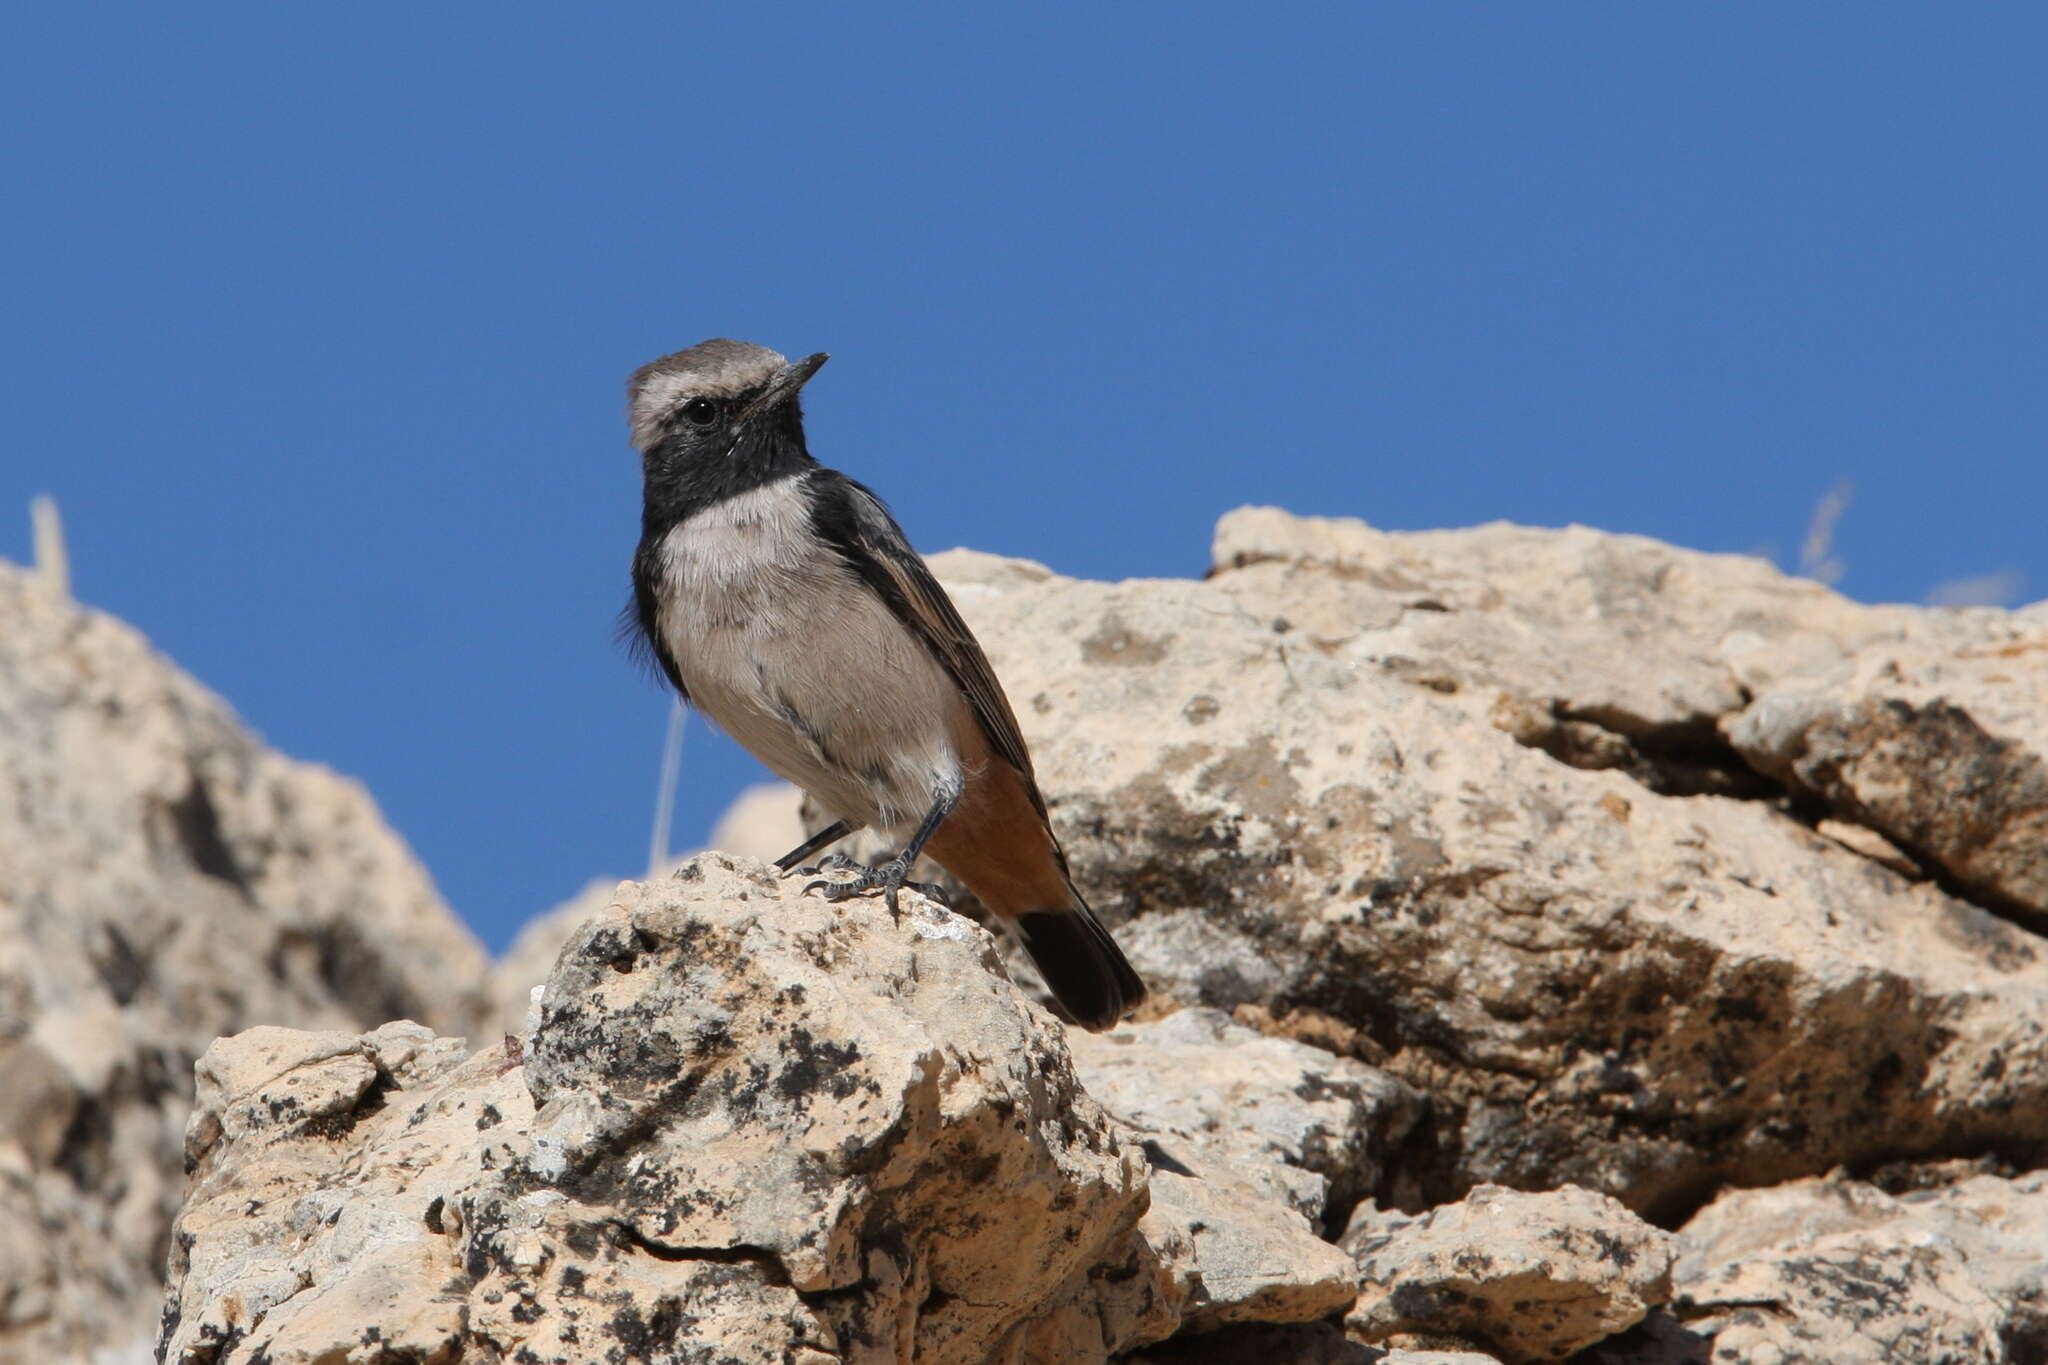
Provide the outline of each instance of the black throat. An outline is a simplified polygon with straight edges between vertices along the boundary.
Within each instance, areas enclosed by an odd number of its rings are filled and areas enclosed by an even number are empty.
[[[696,512],[788,476],[819,466],[807,450],[800,412],[793,401],[778,411],[759,415],[734,434],[728,431],[701,433],[686,429],[670,431],[643,453],[643,543],[660,539],[673,527]]]

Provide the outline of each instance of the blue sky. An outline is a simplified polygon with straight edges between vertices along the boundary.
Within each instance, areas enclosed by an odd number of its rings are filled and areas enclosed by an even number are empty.
[[[1996,573],[2020,600],[2048,595],[2048,343],[2048,12],[2022,5],[687,6],[19,6],[0,60],[6,90],[0,556],[29,556],[28,497],[59,498],[81,598],[131,620],[281,748],[363,777],[460,910],[491,944],[592,876],[641,869],[668,701],[610,643],[637,526],[637,470],[621,425],[622,379],[640,361],[715,334],[836,356],[806,394],[814,453],[877,487],[925,550],[967,543],[1093,577],[1199,574],[1215,516],[1249,501],[1415,529],[1495,520],[1587,524],[1793,561],[1815,504],[1843,479],[1855,489],[1834,540],[1852,596],[1919,601],[1942,582]],[[692,843],[758,769],[693,724],[676,837]]]

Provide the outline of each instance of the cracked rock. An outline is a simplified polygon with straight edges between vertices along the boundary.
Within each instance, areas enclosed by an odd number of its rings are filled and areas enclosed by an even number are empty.
[[[1339,1226],[1358,1200],[1380,1193],[1391,1179],[1386,1159],[1419,1119],[1423,1102],[1412,1088],[1376,1068],[1286,1039],[1263,1035],[1211,1009],[1191,1008],[1156,1021],[1125,1026],[1104,1034],[1069,1034],[1077,1068],[1089,1092],[1167,1160],[1205,1159],[1227,1165],[1275,1205],[1288,1206],[1319,1226],[1332,1214]]]
[[[192,1191],[176,1229],[163,1358],[184,1365],[326,1361],[368,1349],[412,1359],[936,1362],[1099,1362],[1175,1333],[1241,1321],[1325,1317],[1353,1297],[1350,1258],[1313,1236],[1302,1214],[1218,1164],[1157,1173],[1078,1084],[1060,1026],[1007,982],[987,933],[912,893],[900,921],[874,900],[832,906],[754,862],[706,853],[656,883],[627,883],[571,936],[546,984],[532,1037],[471,1056],[409,1024],[358,1037],[262,1029],[218,1042],[202,1063]]]
[[[2048,629],[1999,610],[1931,612],[1901,639],[1864,650],[1844,672],[1810,685],[1772,690],[1723,724],[1730,741],[1752,764],[1869,828],[1941,871],[1957,889],[2039,930],[2048,929],[2048,683]]]
[[[1229,1323],[1309,1323],[1350,1307],[1357,1294],[1355,1265],[1343,1251],[1317,1237],[1301,1214],[1239,1177],[1231,1167],[1197,1159],[1151,1172],[1151,1203],[1139,1230],[1161,1260],[1166,1275],[1183,1290],[1180,1328],[1203,1332]]]
[[[1367,1345],[1487,1350],[1508,1363],[1558,1360],[1635,1325],[1671,1292],[1671,1236],[1642,1222],[1611,1198],[1570,1186],[1538,1195],[1482,1186],[1459,1203],[1440,1206],[1419,1217],[1363,1218],[1345,1239],[1358,1258],[1363,1284],[1358,1302],[1346,1318],[1347,1333]]]
[[[1710,1342],[1713,1362],[1771,1361],[1789,1365],[1859,1365],[1898,1361],[2036,1362],[2048,1357],[2048,1175],[2036,1172],[2014,1180],[1978,1175],[1950,1186],[1892,1196],[1864,1183],[1839,1178],[1806,1180],[1771,1189],[1729,1192],[1700,1212],[1679,1232],[1673,1310],[1694,1339]]]
[[[1810,806],[1729,722],[1782,695],[1852,676],[1864,658],[1915,640],[1956,651],[2041,634],[2039,614],[1863,606],[1749,558],[1688,552],[1637,537],[1508,527],[1393,535],[1352,522],[1247,508],[1223,519],[1209,579],[1090,583],[970,551],[934,559],[1014,700],[1078,880],[1162,1000],[1259,1018],[1320,1020],[1324,1036],[1431,1096],[1429,1131],[1406,1162],[1426,1203],[1487,1183],[1542,1189],[1570,1180],[1676,1222],[1725,1184],[1759,1185],[1854,1165],[1985,1150],[2048,1151],[2048,952],[1960,874],[1916,880],[1810,828]],[[1919,863],[1940,841],[1894,833],[1873,795],[1832,818],[1876,829]],[[2041,669],[2048,651],[2023,651],[1996,667]],[[2020,732],[1979,707],[1976,723],[2008,740]]]

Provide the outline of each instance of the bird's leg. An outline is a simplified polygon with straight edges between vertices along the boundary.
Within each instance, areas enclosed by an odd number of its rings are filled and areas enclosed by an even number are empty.
[[[963,784],[956,780],[942,787],[911,838],[895,857],[873,868],[861,868],[847,860],[838,865],[857,867],[860,875],[846,882],[812,881],[803,890],[820,889],[828,900],[836,901],[880,889],[892,916],[901,916],[897,896],[905,884],[935,899],[944,900],[938,888],[908,881],[908,874],[922,850],[957,805],[961,797]]]
[[[936,887],[908,882],[909,872],[925,846],[958,804],[964,784],[957,779],[942,786],[933,804],[908,842],[895,858],[875,869],[875,874],[884,890],[886,903],[893,917],[900,914],[897,899],[900,888],[907,884],[924,894],[943,902],[943,896]]]
[[[860,827],[849,820],[839,820],[810,838],[788,853],[775,860],[775,865],[782,873],[787,874],[794,870],[809,872],[816,869],[799,869],[799,865],[806,859],[855,832]]]

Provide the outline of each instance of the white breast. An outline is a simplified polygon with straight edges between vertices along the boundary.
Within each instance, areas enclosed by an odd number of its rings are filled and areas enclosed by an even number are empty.
[[[772,770],[810,792],[834,815],[890,829],[916,821],[941,785],[959,778],[947,722],[961,704],[950,679],[880,601],[812,531],[809,492],[802,474],[742,494],[696,513],[670,530],[663,544],[658,626],[695,705]]]
[[[800,474],[737,495],[694,514],[669,531],[663,545],[663,564],[669,586],[668,605],[687,597],[692,615],[740,622],[758,615],[757,609],[778,590],[815,577],[828,567],[829,552],[812,536],[810,503]]]

